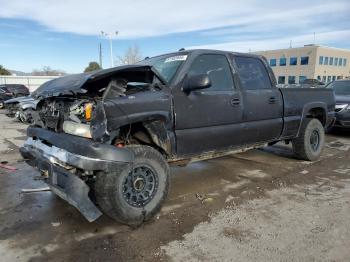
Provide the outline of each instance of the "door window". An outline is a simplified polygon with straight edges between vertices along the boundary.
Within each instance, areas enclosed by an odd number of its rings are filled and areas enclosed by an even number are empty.
[[[237,67],[242,88],[246,90],[265,89],[271,88],[271,82],[267,71],[265,66],[260,59],[252,57],[235,57],[235,60]]]
[[[188,74],[189,76],[194,75],[204,74],[208,74],[210,78],[212,84],[208,91],[232,90],[234,85],[231,70],[227,58],[223,55],[216,55],[209,54],[205,55],[201,55],[196,58],[192,64]]]

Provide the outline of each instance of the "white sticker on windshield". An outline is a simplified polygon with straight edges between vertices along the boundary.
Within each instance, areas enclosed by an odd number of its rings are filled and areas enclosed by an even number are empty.
[[[185,61],[187,59],[187,55],[180,55],[176,56],[170,57],[165,60],[165,63],[177,61]]]

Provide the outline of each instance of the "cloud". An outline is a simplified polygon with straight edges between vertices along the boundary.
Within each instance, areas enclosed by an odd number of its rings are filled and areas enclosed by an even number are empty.
[[[267,50],[276,49],[288,48],[291,43],[293,47],[300,46],[307,44],[310,44],[314,42],[314,34],[303,34],[299,35],[296,35],[290,38],[288,37],[282,37],[262,39],[257,39],[245,41],[246,40],[239,40],[231,42],[217,43],[218,44],[200,45],[187,47],[187,49],[209,49],[226,50],[240,52],[250,52]],[[348,41],[350,38],[350,30],[336,30],[338,31],[324,32],[315,35],[315,43],[320,44],[326,45],[335,41]]]
[[[287,27],[291,25],[301,27],[309,24],[313,17],[323,16],[327,19],[329,15],[342,13],[349,14],[350,4],[348,0],[313,0],[305,1],[301,0],[287,1],[265,0],[246,0],[242,1],[222,0],[194,0],[190,1],[186,0],[136,0],[130,1],[102,0],[98,1],[86,0],[59,1],[53,0],[13,0],[9,1],[1,0],[0,17],[5,18],[17,18],[34,20],[53,31],[64,32],[86,35],[98,35],[101,30],[108,32],[120,31],[118,38],[136,38],[212,29],[214,31],[206,33],[214,37],[215,29],[230,26],[234,26],[254,30],[265,30],[269,26],[271,31],[274,27],[281,27],[281,23]],[[222,31],[220,36],[229,34]],[[215,36],[219,36],[218,30]]]

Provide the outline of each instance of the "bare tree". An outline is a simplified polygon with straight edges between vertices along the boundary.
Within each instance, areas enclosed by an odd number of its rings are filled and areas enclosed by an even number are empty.
[[[118,59],[119,63],[123,65],[127,65],[134,64],[142,60],[143,58],[141,53],[137,45],[135,45],[128,48],[123,56],[119,56]]]
[[[35,69],[32,71],[32,75],[37,76],[59,76],[67,74],[65,72],[61,70],[53,69],[49,66],[43,66],[42,69],[38,70],[39,69]]]

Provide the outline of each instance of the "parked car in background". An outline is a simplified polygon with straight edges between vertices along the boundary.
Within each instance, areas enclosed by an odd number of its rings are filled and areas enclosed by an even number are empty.
[[[2,108],[4,107],[4,103],[5,101],[15,97],[21,97],[26,96],[30,94],[29,90],[25,85],[17,84],[3,84],[5,85],[0,85],[0,108]]]
[[[330,83],[325,87],[330,88],[334,90],[336,102],[335,112],[336,120],[334,126],[335,127],[346,128],[350,128],[350,79],[346,79],[348,80],[337,80]]]
[[[316,79],[305,79],[304,81],[300,82],[301,87],[314,88],[320,87],[324,87],[325,85],[324,83]]]
[[[27,130],[28,139],[20,150],[23,157],[28,163],[42,171],[43,177],[52,191],[73,205],[90,221],[97,219],[103,212],[120,222],[136,226],[148,220],[158,212],[169,191],[169,164],[182,164],[226,155],[283,141],[292,143],[296,158],[313,161],[320,157],[325,143],[324,131],[334,120],[334,92],[328,89],[294,88],[276,88],[276,79],[265,58],[256,55],[210,50],[192,50],[173,53],[147,59],[135,65],[122,66],[83,74],[65,76],[45,83],[34,92],[33,96],[40,101],[34,114],[34,123]]]
[[[32,111],[36,109],[37,101],[30,96],[26,96],[24,97],[19,97],[10,99],[5,101],[4,105],[6,109],[6,115],[9,117],[14,117],[20,121],[24,123],[31,123],[32,119]]]

